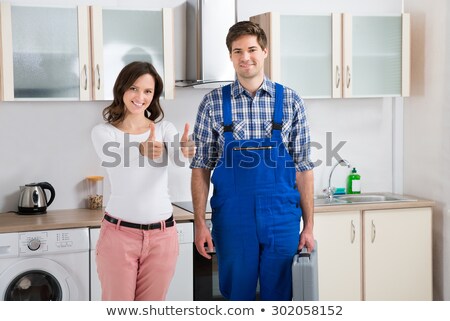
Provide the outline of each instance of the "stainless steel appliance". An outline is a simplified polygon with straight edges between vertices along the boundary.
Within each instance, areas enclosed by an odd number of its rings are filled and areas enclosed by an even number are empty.
[[[39,183],[30,183],[20,187],[20,193],[18,205],[18,214],[42,214],[46,213],[47,208],[53,201],[55,197],[55,191],[53,187],[50,183],[46,182],[41,182]],[[47,199],[47,194],[46,196],[45,190],[50,190],[50,199]]]
[[[225,298],[221,295],[219,287],[218,266],[217,258],[214,252],[207,252],[213,257],[209,260],[200,255],[194,245],[193,249],[194,279],[194,301],[216,301],[225,300]],[[206,220],[206,223],[211,232],[212,226],[211,220]],[[195,226],[194,228],[194,236],[195,234]]]
[[[216,88],[235,81],[235,72],[231,63],[222,63],[218,64],[217,61],[222,61],[226,62],[229,60],[228,51],[226,47],[225,40],[228,30],[237,20],[236,0],[187,0],[186,3],[186,71],[187,80],[181,81],[177,81],[176,85],[181,87],[190,86],[197,88]]]

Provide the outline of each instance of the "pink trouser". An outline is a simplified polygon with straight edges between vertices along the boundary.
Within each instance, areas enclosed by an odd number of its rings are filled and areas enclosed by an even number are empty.
[[[158,301],[165,300],[166,294],[175,271],[176,263],[179,251],[176,225],[147,231],[138,229],[120,226],[103,220],[96,249],[96,264],[102,290],[102,300],[127,301]]]

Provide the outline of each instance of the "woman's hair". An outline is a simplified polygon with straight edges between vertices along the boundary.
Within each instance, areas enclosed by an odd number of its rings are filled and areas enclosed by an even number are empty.
[[[147,62],[140,61],[136,61],[128,64],[121,70],[115,82],[113,89],[113,94],[114,98],[112,103],[103,110],[103,119],[109,123],[118,124],[125,118],[125,105],[123,99],[124,94],[134,83],[141,75],[149,74],[154,78],[155,82],[154,94],[152,101],[147,109],[146,117],[152,121],[157,122],[163,119],[164,113],[161,107],[159,100],[163,90],[163,82],[153,65]]]
[[[257,41],[261,48],[264,49],[267,47],[267,38],[265,33],[263,29],[256,23],[249,21],[240,21],[235,24],[231,27],[229,29],[226,39],[226,44],[230,54],[232,50],[232,43],[238,38],[245,35],[257,36]]]

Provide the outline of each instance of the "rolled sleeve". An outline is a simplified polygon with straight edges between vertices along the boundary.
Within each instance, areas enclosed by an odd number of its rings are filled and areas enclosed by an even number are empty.
[[[296,114],[295,112],[292,124],[292,131],[291,150],[296,169],[296,170],[301,172],[311,170],[314,168],[314,164],[311,160],[311,153],[310,130],[307,120],[305,108],[303,102],[303,101],[298,95],[296,100],[295,98],[295,106]]]
[[[205,96],[199,107],[193,133],[193,135],[196,147],[196,153],[190,165],[190,168],[197,168],[214,169],[218,156],[217,152],[218,148],[217,138],[213,129],[211,115],[211,110],[213,102]]]

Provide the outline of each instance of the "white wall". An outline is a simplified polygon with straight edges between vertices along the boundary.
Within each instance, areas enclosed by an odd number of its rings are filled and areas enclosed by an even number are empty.
[[[99,167],[90,143],[90,129],[101,120],[101,112],[107,102],[0,102],[0,147],[2,151],[0,159],[0,212],[16,210],[19,186],[33,181],[48,181],[55,186],[57,194],[51,209],[75,208],[84,206],[84,176],[104,173]],[[307,110],[311,127],[312,140],[324,148],[313,150],[313,159],[325,161],[315,171],[315,190],[318,194],[325,187],[329,173],[336,160],[326,165],[326,132],[332,132],[332,149],[341,141],[346,142],[339,152],[340,156],[349,160],[360,171],[363,182],[363,191],[393,191],[393,167],[392,134],[395,128],[392,115],[393,100],[386,98],[373,99],[342,99],[306,100]],[[335,11],[400,13],[400,1],[381,0],[359,1],[344,1],[322,0],[311,1],[301,0],[279,1],[239,0],[238,5],[238,17],[245,19],[259,11],[282,9],[303,12],[330,12]],[[199,102],[207,90],[184,88],[176,88],[176,100],[162,102],[166,115],[166,119],[172,121],[180,131],[186,121],[193,123]],[[155,6],[161,3],[175,7],[176,21],[176,79],[184,79],[184,55],[185,44],[183,35],[184,11],[184,1],[159,1],[129,0],[127,6]],[[171,168],[170,188],[173,201],[190,199],[190,170],[186,168]],[[336,186],[344,186],[348,169],[340,168],[335,171],[332,183]],[[66,3],[113,5],[124,4],[119,1],[81,1],[71,0]],[[59,1],[41,1],[42,4],[57,4]],[[10,3],[34,3],[17,0]],[[110,192],[106,183],[105,193]]]
[[[404,188],[405,192],[437,201],[433,216],[434,296],[436,300],[450,300],[450,276],[448,272],[450,268],[450,240],[449,236],[450,224],[450,116],[450,110],[448,105],[450,100],[450,3],[446,0],[434,0],[432,6],[422,0],[405,0],[405,11],[411,13],[412,33],[412,52],[411,97],[404,100]]]

